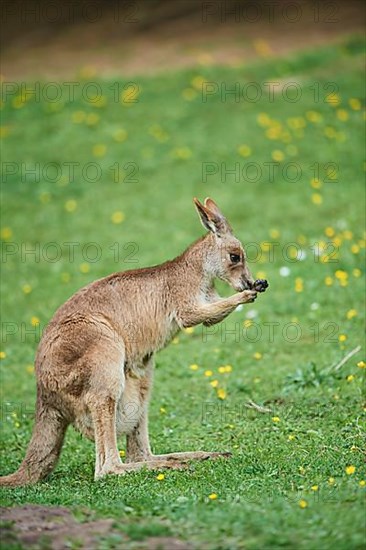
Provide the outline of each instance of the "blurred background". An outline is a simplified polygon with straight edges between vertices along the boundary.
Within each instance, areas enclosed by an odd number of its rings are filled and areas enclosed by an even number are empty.
[[[46,78],[77,75],[81,67],[92,66],[99,76],[149,74],[164,70],[174,70],[186,67],[214,64],[229,66],[240,66],[258,57],[282,55],[288,52],[333,41],[342,35],[362,31],[364,24],[364,2],[356,0],[331,2],[326,3],[309,0],[288,1],[232,0],[199,1],[195,0],[83,0],[77,1],[49,0],[4,0],[1,7],[3,24],[1,43],[3,53],[2,71],[9,80],[39,77]]]

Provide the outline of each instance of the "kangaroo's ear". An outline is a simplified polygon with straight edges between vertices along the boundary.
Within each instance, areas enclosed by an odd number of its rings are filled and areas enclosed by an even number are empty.
[[[194,198],[194,202],[202,223],[205,228],[218,236],[222,236],[224,233],[231,232],[231,228],[229,224],[213,200],[209,198],[205,199],[204,206],[199,202],[197,198]]]

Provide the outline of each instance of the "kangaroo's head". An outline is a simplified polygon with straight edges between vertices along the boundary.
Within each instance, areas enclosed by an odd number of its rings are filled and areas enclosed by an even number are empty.
[[[254,281],[247,265],[245,252],[241,243],[233,234],[232,230],[228,222],[214,201],[207,197],[202,205],[195,197],[194,202],[203,226],[210,232],[208,237],[210,244],[207,253],[205,268],[212,277],[216,277],[230,284],[235,290],[239,292],[253,287]]]

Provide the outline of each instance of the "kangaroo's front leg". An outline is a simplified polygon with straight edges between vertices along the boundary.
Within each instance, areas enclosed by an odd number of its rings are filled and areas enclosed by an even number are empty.
[[[203,323],[206,325],[213,325],[225,319],[237,306],[241,304],[254,302],[257,296],[257,291],[253,290],[245,290],[228,298],[224,298],[212,303],[194,305],[190,311],[186,311],[181,315],[183,324],[184,327],[197,325]]]

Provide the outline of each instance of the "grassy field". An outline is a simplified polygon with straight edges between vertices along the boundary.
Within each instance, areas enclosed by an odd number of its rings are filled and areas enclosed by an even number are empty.
[[[164,471],[164,479],[157,479],[157,472],[145,472],[93,482],[94,448],[70,428],[58,467],[47,480],[33,487],[2,491],[1,504],[9,506],[31,503],[68,506],[82,522],[90,509],[96,517],[115,517],[117,530],[131,537],[122,547],[134,549],[145,536],[172,534],[195,548],[220,549],[294,548],[299,549],[356,549],[364,546],[365,480],[364,449],[364,348],[338,369],[341,359],[363,342],[365,233],[363,213],[364,201],[362,44],[354,37],[341,44],[279,60],[267,59],[248,67],[224,68],[213,66],[129,81],[101,81],[87,67],[78,78],[74,98],[68,96],[66,85],[52,88],[41,82],[39,98],[10,90],[2,111],[3,198],[2,339],[1,366],[2,391],[1,472],[14,472],[22,459],[30,437],[35,396],[33,360],[39,334],[58,306],[80,287],[111,272],[155,264],[177,255],[203,232],[192,205],[192,197],[212,196],[226,213],[238,237],[247,244],[253,275],[269,279],[270,290],[217,327],[183,332],[158,356],[154,389],[150,410],[151,439],[155,453],[182,450],[231,450],[231,460],[193,464],[185,471]],[[121,542],[116,536],[101,540],[99,548],[118,548]],[[246,405],[251,400],[268,412],[261,412]],[[49,101],[57,90],[62,89],[59,101]],[[236,86],[241,94],[224,96]],[[202,98],[202,86],[211,93]],[[98,101],[87,101],[97,93]],[[220,284],[222,294],[230,291]]]

